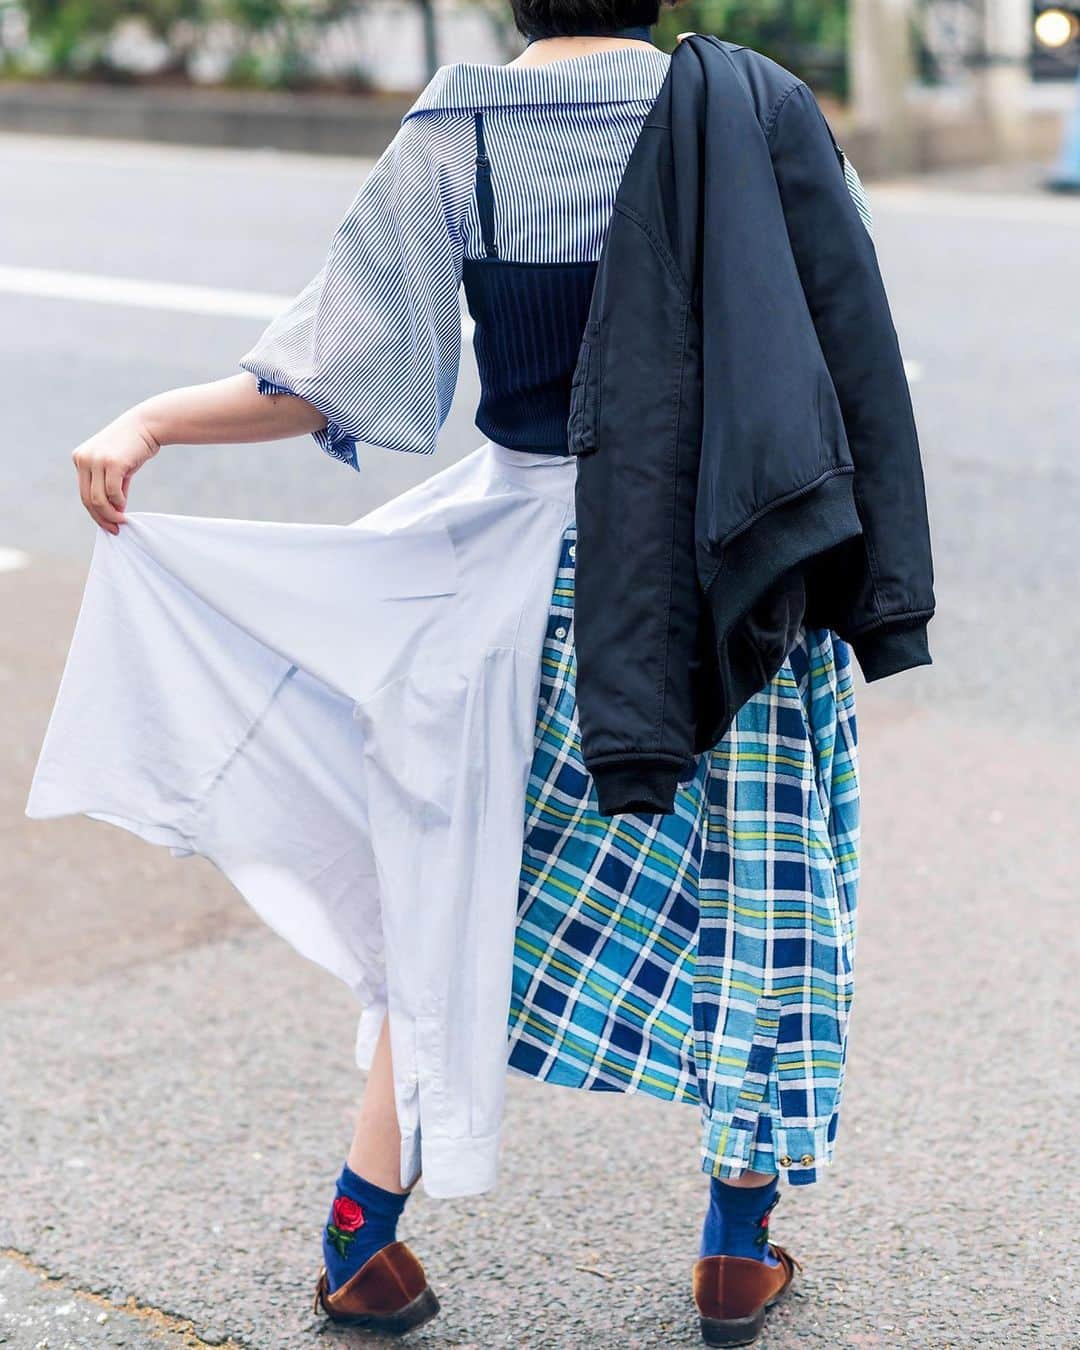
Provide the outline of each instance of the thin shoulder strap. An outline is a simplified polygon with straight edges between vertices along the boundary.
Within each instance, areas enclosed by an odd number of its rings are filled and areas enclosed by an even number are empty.
[[[482,111],[476,111],[474,115],[476,142],[476,196],[485,256],[498,257],[498,252],[494,234],[494,202],[491,178],[490,162],[486,153]]]

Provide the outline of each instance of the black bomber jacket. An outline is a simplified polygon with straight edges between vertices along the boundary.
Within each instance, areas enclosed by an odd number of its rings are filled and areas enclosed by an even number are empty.
[[[925,628],[934,608],[932,562],[920,455],[907,381],[873,245],[846,186],[843,157],[808,86],[772,61],[744,48],[696,34],[680,43],[619,185],[574,377],[568,432],[571,452],[578,456],[575,630],[583,752],[604,814],[672,811],[677,784],[700,752],[720,741],[741,706],[778,673],[803,626],[829,628],[851,643],[867,680],[930,662]]]

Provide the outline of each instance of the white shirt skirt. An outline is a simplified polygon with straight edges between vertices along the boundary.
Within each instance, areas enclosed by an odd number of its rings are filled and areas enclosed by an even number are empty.
[[[360,1067],[367,1067],[384,1016],[388,1014],[402,1142],[401,1183],[412,1183],[422,1167],[428,1192],[453,1197],[493,1186],[506,1075],[507,1025],[526,786],[533,752],[541,651],[562,536],[573,517],[574,461],[490,444],[348,527],[266,523],[133,513],[117,537],[99,532],[72,647],[33,782],[27,813],[39,819],[81,812],[217,865],[267,923],[305,955],[345,981],[364,1008],[357,1044]]]

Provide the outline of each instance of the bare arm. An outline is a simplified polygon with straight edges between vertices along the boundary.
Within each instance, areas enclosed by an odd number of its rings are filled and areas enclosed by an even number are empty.
[[[153,397],[127,411],[83,443],[73,453],[82,501],[91,516],[105,530],[116,535],[125,518],[129,484],[133,474],[166,444],[234,444],[282,439],[323,429],[327,420],[302,397],[259,394],[255,378],[246,372],[214,382],[173,390]]]

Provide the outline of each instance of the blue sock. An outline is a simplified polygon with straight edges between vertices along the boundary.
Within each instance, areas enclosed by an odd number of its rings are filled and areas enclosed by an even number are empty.
[[[396,1226],[409,1195],[388,1192],[367,1181],[345,1165],[337,1182],[336,1194],[323,1235],[323,1252],[330,1292],[344,1284],[377,1252],[396,1240]]]
[[[755,1259],[776,1265],[776,1260],[769,1251],[768,1223],[772,1210],[779,1199],[778,1176],[761,1187],[738,1187],[726,1184],[716,1177],[710,1180],[710,1203],[703,1226],[700,1250],[701,1257],[721,1255]]]

